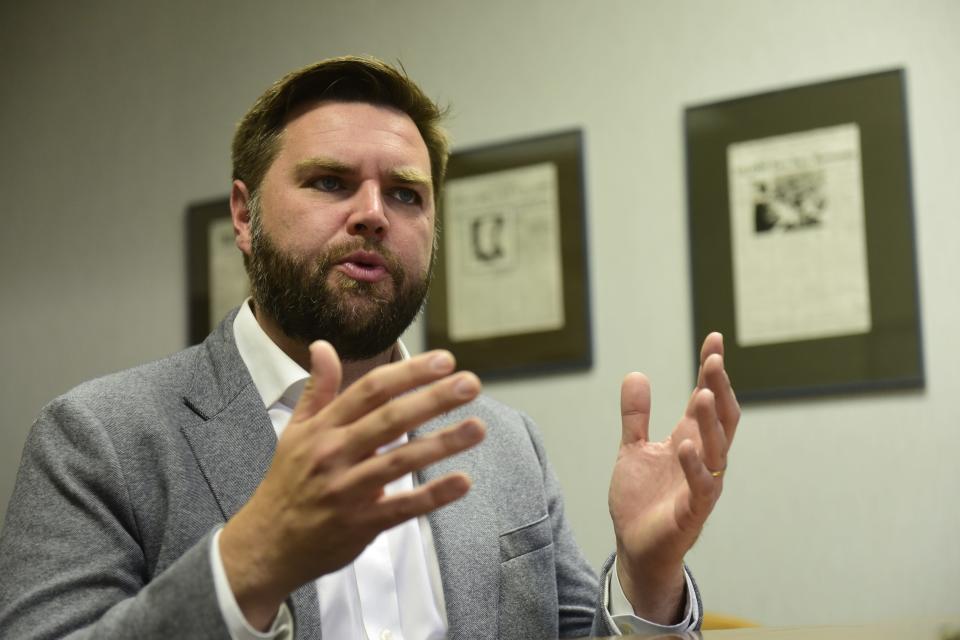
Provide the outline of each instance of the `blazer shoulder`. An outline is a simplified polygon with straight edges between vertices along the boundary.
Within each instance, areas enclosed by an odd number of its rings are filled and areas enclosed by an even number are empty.
[[[523,411],[503,403],[486,395],[481,395],[476,400],[461,409],[468,415],[476,415],[484,419],[490,418],[499,428],[505,428],[516,430],[526,438],[532,439],[539,445],[541,438],[540,430],[533,418]]]
[[[232,325],[237,310],[233,310],[203,342],[156,360],[84,382],[51,402],[49,406],[78,403],[96,412],[104,409],[107,414],[155,406],[182,406],[185,397],[196,396],[198,388],[205,394],[219,395],[233,393],[244,386],[249,376],[244,377],[245,367],[233,341]]]
[[[110,447],[122,450],[137,450],[144,439],[155,439],[152,434],[168,439],[181,425],[199,419],[184,402],[186,392],[192,383],[199,347],[192,347],[156,361],[86,381],[54,399],[41,408],[28,434],[24,452],[48,450],[52,444],[58,450],[71,443],[70,447],[103,447],[110,441]]]
[[[479,415],[479,417],[489,417],[501,422],[512,424],[521,425],[526,421],[531,420],[524,413],[489,396],[485,395],[480,395],[475,400],[460,408],[461,411],[471,415]]]
[[[175,396],[180,403],[184,393],[190,386],[201,346],[194,346],[157,360],[96,378],[82,383],[52,401],[48,406],[78,403],[95,411],[121,408],[133,404],[140,406],[154,404],[161,398]]]
[[[502,435],[510,434],[514,438],[518,437],[524,439],[538,439],[539,435],[534,421],[525,413],[486,395],[481,395],[473,401],[456,409],[441,417],[442,424],[448,424],[471,417],[477,417],[484,421],[492,433],[487,436],[497,434]],[[436,418],[433,425],[434,429],[441,425]]]
[[[541,434],[533,419],[524,412],[485,395],[481,395],[473,401],[431,422],[426,430],[433,430],[472,417],[476,417],[483,421],[487,428],[487,434],[482,445],[476,449],[486,458],[522,460],[542,466],[547,462]]]

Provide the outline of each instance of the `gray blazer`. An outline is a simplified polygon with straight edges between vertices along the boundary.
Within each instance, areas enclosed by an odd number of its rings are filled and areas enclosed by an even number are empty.
[[[216,599],[209,558],[210,535],[248,500],[272,461],[276,438],[268,416],[234,343],[232,313],[202,344],[156,362],[83,384],[45,406],[29,435],[0,541],[0,638],[226,638],[227,633]],[[468,472],[475,483],[468,496],[430,515],[430,521],[441,571],[451,638],[544,638],[613,634],[610,619],[598,606],[599,582],[575,543],[564,514],[560,488],[546,461],[540,438],[528,417],[483,396],[463,409],[418,428],[414,438],[470,414],[480,416],[488,424],[488,437],[480,446],[422,472],[421,482],[456,468]],[[298,639],[321,637],[315,587],[308,583],[289,597]]]

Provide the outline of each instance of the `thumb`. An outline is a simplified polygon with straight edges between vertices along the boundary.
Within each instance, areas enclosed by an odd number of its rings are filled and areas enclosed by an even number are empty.
[[[651,402],[651,398],[649,381],[645,375],[641,373],[634,372],[626,376],[621,387],[621,396],[622,444],[626,445],[638,442],[646,442],[649,438],[649,426]]]
[[[303,392],[291,417],[291,422],[300,422],[310,419],[330,403],[336,396],[339,391],[342,379],[342,366],[336,351],[330,343],[320,340],[312,343],[309,348],[310,356],[310,377],[307,381]]]

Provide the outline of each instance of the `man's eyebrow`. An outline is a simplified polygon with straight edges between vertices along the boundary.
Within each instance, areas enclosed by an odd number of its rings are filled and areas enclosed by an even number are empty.
[[[323,171],[341,175],[348,175],[358,172],[358,167],[327,157],[314,157],[299,162],[295,165],[294,172],[298,179],[306,179],[318,171]],[[430,175],[415,167],[406,166],[392,169],[388,172],[389,177],[396,182],[415,185],[432,186],[432,180]]]
[[[305,178],[317,171],[326,171],[338,174],[348,174],[356,171],[355,167],[334,159],[322,157],[314,157],[300,162],[295,165],[295,175],[299,178]]]
[[[394,180],[401,183],[422,185],[427,186],[432,186],[431,176],[418,169],[413,167],[402,167],[390,170],[390,177]]]

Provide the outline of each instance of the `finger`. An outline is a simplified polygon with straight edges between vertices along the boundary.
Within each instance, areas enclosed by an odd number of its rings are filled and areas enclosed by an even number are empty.
[[[433,480],[410,491],[382,497],[375,505],[365,511],[361,517],[367,525],[379,531],[384,531],[415,517],[425,515],[462,497],[469,491],[471,484],[469,477],[462,473],[454,473]]]
[[[692,391],[685,409],[685,416],[694,417],[695,413],[695,400],[698,390],[706,386],[706,364],[712,354],[716,353],[723,354],[723,340],[722,335],[718,332],[712,332],[705,337],[701,347],[699,357],[696,386]]]
[[[356,421],[350,428],[350,441],[348,445],[354,459],[362,459],[373,453],[376,449],[393,441],[405,433],[427,421],[475,399],[481,390],[480,380],[471,372],[461,372],[418,390],[394,399]]]
[[[310,374],[300,398],[292,414],[290,422],[295,423],[307,420],[332,402],[338,393],[342,379],[342,367],[338,356],[332,345],[325,341],[315,341],[309,346],[310,360]]]
[[[690,491],[689,510],[695,521],[700,527],[712,508],[716,494],[717,480],[711,474],[697,453],[694,443],[687,439],[678,447],[678,457]]]
[[[406,392],[434,381],[449,374],[454,370],[455,362],[451,353],[443,350],[429,352],[403,361],[380,366],[362,377],[343,392],[324,414],[334,424],[345,425],[351,423],[398,396]]]
[[[344,481],[351,487],[348,491],[357,493],[358,497],[374,494],[380,491],[384,486],[408,473],[416,472],[438,461],[449,457],[477,445],[485,437],[486,429],[483,423],[477,418],[470,418],[458,424],[413,440],[404,445],[367,459],[351,468]]]
[[[708,389],[702,389],[697,394],[695,402],[695,412],[703,448],[702,459],[709,472],[723,472],[726,468],[726,454],[728,449],[724,430],[717,417],[714,393]]]
[[[705,386],[711,390],[715,396],[718,416],[724,430],[728,449],[732,442],[741,416],[741,410],[729,377],[724,368],[722,356],[718,355],[711,355],[704,367]]]
[[[704,378],[704,366],[710,355],[715,353],[723,356],[724,352],[723,337],[721,333],[717,332],[711,332],[704,340],[701,347],[698,372],[697,387],[703,387],[705,383]]]
[[[649,381],[647,377],[641,373],[634,372],[626,376],[621,386],[621,408],[622,438],[621,443],[625,445],[647,441],[649,437],[649,425],[651,405],[651,397]]]

